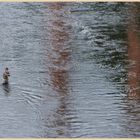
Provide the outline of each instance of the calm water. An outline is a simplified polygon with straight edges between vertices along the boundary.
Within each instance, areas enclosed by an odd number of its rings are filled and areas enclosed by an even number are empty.
[[[0,86],[0,137],[35,137],[39,138],[50,137],[103,137],[140,137],[140,59],[140,3],[82,3],[0,3],[0,75],[2,84],[2,74],[5,66],[9,67],[11,75],[9,86]]]

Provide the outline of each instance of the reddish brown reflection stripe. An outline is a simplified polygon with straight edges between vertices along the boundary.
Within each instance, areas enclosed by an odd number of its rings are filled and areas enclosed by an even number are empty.
[[[140,63],[139,65],[140,61],[140,39],[138,35],[138,27],[135,25],[137,25],[137,21],[135,21],[134,19],[129,22],[128,31],[128,56],[130,61],[130,65],[131,65],[128,72],[128,84],[130,88],[130,94],[128,95],[133,96],[139,96],[140,90],[139,91],[140,81]],[[132,11],[135,16],[137,13],[137,9],[133,10]]]
[[[50,40],[51,44],[50,45],[51,49],[51,53],[48,55],[51,63],[51,65],[49,68],[51,79],[53,89],[62,94],[67,94],[68,90],[67,84],[68,78],[68,70],[67,65],[69,61],[70,53],[69,49],[67,47],[68,41],[70,37],[68,27],[66,26],[65,17],[63,17],[65,13],[64,13],[63,9],[64,3],[51,3],[49,6],[49,7],[52,12],[51,18],[52,16],[51,25],[52,25],[50,31]],[[62,10],[63,12],[57,12],[57,10]]]

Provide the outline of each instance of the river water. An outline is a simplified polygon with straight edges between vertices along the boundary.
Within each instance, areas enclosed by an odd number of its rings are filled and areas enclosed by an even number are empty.
[[[0,85],[0,137],[34,137],[38,138],[55,137],[65,137],[140,137],[140,131],[140,78],[140,16],[139,18],[140,7],[139,3],[84,3],[81,2],[77,3],[0,3],[0,75],[2,84],[2,72],[7,65],[11,74],[9,84],[6,86]]]

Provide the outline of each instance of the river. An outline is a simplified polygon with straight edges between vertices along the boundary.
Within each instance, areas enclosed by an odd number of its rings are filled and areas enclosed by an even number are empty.
[[[5,3],[0,3],[0,75],[2,84],[2,75],[5,67],[8,67],[11,75],[9,85],[4,86],[0,85],[0,137],[43,138],[49,137],[54,138],[67,137],[69,138],[80,137],[140,137],[140,78],[140,16],[139,18],[140,7],[140,3],[103,3],[96,2],[88,3],[77,2],[73,3],[32,3]]]

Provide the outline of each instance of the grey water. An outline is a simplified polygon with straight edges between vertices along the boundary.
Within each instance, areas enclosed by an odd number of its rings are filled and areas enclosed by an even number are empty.
[[[18,137],[25,138],[30,137],[35,138],[55,138],[66,137],[70,138],[79,137],[139,137],[140,135],[140,57],[140,3],[121,3],[117,2],[99,3],[84,3],[80,2],[76,3],[32,3],[6,3],[0,3],[0,80],[2,84],[2,74],[5,67],[8,67],[11,75],[9,85],[0,85],[0,137]]]

